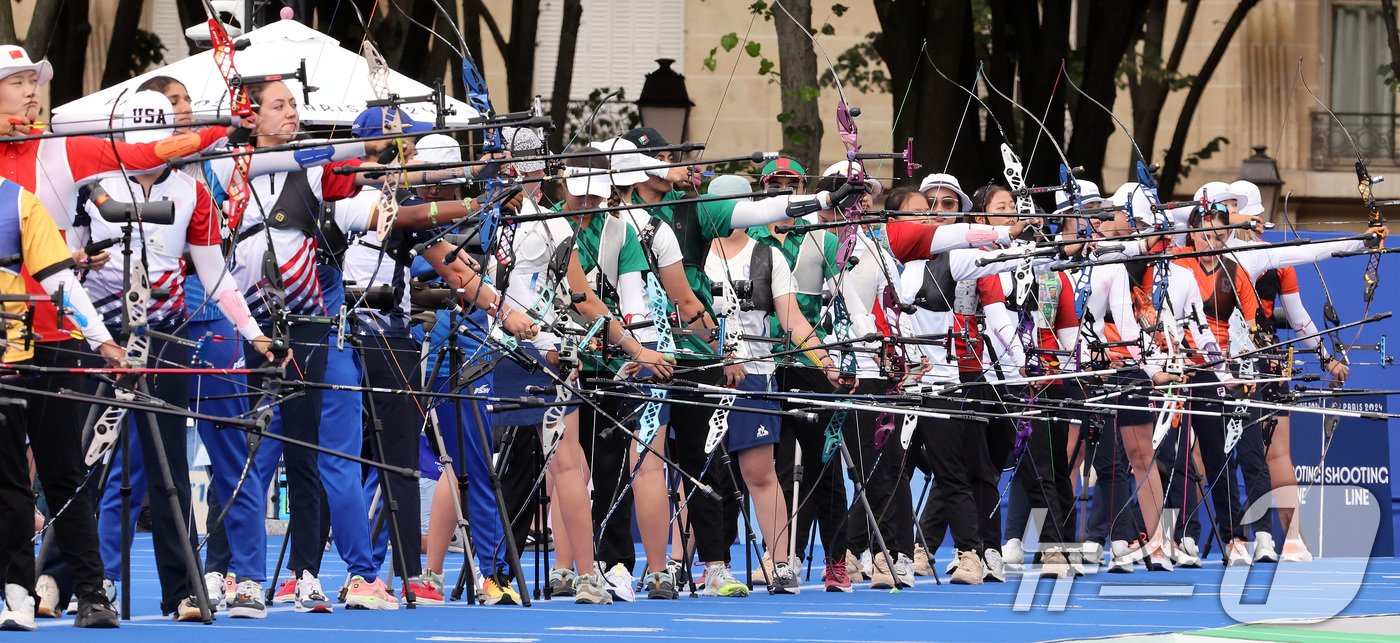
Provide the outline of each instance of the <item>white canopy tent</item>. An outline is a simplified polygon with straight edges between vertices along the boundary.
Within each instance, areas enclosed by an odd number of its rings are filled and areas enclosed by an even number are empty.
[[[369,80],[367,62],[360,54],[341,47],[339,42],[294,20],[284,19],[250,32],[244,36],[251,44],[234,55],[235,66],[241,75],[290,74],[305,60],[310,85],[316,88],[310,95],[310,103],[298,107],[303,124],[349,126],[374,96]],[[212,50],[206,50],[53,109],[53,129],[58,132],[73,132],[106,128],[115,104],[124,93],[129,94],[145,80],[159,74],[172,77],[187,85],[196,117],[207,118],[228,114],[228,90],[214,62]],[[431,93],[431,88],[390,69],[389,90],[401,96],[419,96]],[[462,101],[447,97],[447,107],[454,112],[446,117],[447,125],[464,125],[479,114]],[[431,123],[436,119],[436,106],[426,102],[403,105],[403,109],[414,120]],[[299,103],[303,101],[300,82],[287,80]]]

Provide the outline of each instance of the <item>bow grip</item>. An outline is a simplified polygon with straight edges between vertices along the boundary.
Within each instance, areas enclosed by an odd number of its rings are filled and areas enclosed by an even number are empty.
[[[272,340],[269,350],[276,359],[277,366],[285,359],[290,351],[290,343],[284,338],[279,337]]]

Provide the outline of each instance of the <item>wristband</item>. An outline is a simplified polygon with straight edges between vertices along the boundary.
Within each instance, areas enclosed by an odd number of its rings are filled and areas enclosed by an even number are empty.
[[[430,202],[428,210],[428,218],[430,223],[430,227],[439,227],[438,218],[438,202]]]

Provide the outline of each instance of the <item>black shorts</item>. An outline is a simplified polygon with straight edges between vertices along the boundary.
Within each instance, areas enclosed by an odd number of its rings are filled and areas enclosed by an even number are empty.
[[[1151,380],[1144,371],[1138,368],[1130,368],[1110,377],[1106,388],[1124,391],[1123,395],[1104,400],[1108,403],[1127,408],[1117,408],[1117,426],[1138,426],[1155,422],[1155,405],[1145,397],[1154,393],[1154,388]]]

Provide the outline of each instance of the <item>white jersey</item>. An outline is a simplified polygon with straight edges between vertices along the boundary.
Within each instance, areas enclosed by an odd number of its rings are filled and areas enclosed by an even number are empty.
[[[713,284],[730,284],[723,289],[723,294],[714,296],[715,312],[726,311],[725,324],[737,324],[739,335],[769,336],[769,314],[763,307],[774,307],[772,302],[756,302],[752,310],[741,310],[738,301],[729,297],[735,293],[734,282],[741,280],[752,281],[753,256],[758,242],[745,236],[747,242],[743,248],[732,256],[722,257],[717,241],[706,257],[705,272]],[[773,360],[762,359],[772,352],[773,343],[743,339],[735,348],[737,359],[742,360],[746,372],[752,374],[769,375],[777,371]],[[770,248],[772,255],[769,280],[773,300],[792,293],[794,288],[791,272],[781,254]]]

